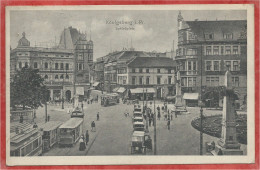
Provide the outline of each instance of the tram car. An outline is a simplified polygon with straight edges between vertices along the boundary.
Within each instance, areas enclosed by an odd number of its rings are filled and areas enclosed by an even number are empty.
[[[72,118],[70,119],[61,125],[58,129],[59,138],[58,143],[60,147],[66,145],[72,146],[78,141],[80,137],[83,133],[83,119],[81,118]]]
[[[43,148],[43,152],[45,152],[51,149],[52,146],[58,142],[58,130],[59,126],[63,123],[59,121],[50,121],[40,126],[40,128],[42,132],[43,136],[42,134]]]
[[[11,124],[10,135],[10,156],[19,157],[34,156],[38,156],[42,154],[42,135],[40,131],[37,127],[34,128],[32,124],[26,122],[20,123],[16,122]]]
[[[116,93],[109,93],[107,94],[103,94],[101,97],[101,105],[107,107],[105,106],[115,105],[113,104],[118,104],[119,102],[119,95]]]

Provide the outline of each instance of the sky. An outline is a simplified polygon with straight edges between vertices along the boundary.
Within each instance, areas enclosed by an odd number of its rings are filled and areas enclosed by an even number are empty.
[[[16,48],[18,41],[22,36],[22,32],[26,32],[26,38],[31,42],[31,46],[34,46],[43,42],[56,42],[58,44],[62,30],[70,26],[87,33],[87,39],[90,39],[90,31],[91,33],[91,38],[94,43],[94,60],[107,54],[112,51],[119,51],[123,49],[123,47],[130,47],[132,40],[132,45],[136,50],[143,51],[152,51],[163,52],[170,51],[173,47],[173,40],[174,42],[174,48],[177,48],[178,29],[177,28],[177,18],[179,11],[175,10],[154,10],[138,11],[126,10],[128,11],[116,10],[99,11],[91,10],[72,11],[66,10],[36,10],[32,11],[25,10],[21,11],[10,11],[10,42],[12,48]],[[216,11],[212,10],[182,10],[181,12],[185,21],[192,21],[196,19],[201,21],[206,20],[246,20],[246,10],[220,10]],[[130,28],[135,30],[121,30],[121,28]],[[115,22],[120,22],[125,22],[116,26]],[[137,23],[130,25],[132,23]]]

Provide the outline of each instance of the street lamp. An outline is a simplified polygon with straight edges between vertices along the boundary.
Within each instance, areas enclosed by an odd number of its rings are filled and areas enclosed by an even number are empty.
[[[203,155],[203,134],[202,129],[203,131],[202,127],[203,129],[202,125],[203,127],[202,123],[203,125],[203,111],[202,96],[202,81],[203,83],[202,78],[202,69],[203,71],[202,67],[203,69],[202,64],[203,63],[202,60],[203,53],[202,49],[203,47],[201,43],[201,71],[200,69],[201,75],[200,74],[201,78],[201,88],[200,103],[200,155]]]
[[[157,142],[156,135],[156,116],[157,118],[156,114],[156,112],[155,108],[156,110],[155,105],[155,92],[153,96],[154,104],[154,121],[153,119],[154,123],[154,155],[158,154],[157,153],[157,145],[156,142],[157,144],[156,140]]]

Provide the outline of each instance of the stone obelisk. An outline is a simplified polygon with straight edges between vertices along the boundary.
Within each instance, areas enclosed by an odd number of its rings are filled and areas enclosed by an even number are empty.
[[[224,97],[223,104],[222,128],[221,138],[219,140],[215,150],[218,155],[242,155],[244,151],[240,150],[240,145],[237,140],[236,125],[235,103],[236,96],[233,89],[232,88],[232,76],[229,70],[225,74],[225,81],[226,93]]]
[[[182,106],[182,101],[181,86],[180,77],[180,73],[178,70],[177,74],[176,89],[176,96],[175,103],[175,107],[182,107],[183,105]]]

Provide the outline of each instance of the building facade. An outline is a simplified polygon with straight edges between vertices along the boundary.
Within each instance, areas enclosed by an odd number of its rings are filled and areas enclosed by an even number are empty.
[[[142,99],[142,88],[148,89],[153,97],[155,92],[155,97],[160,98],[164,98],[169,95],[174,95],[175,93],[174,88],[175,90],[175,77],[176,63],[171,58],[161,57],[136,57],[124,66],[122,65],[118,68],[117,79],[118,86],[123,87],[127,89],[140,89],[140,99]]]
[[[224,85],[224,77],[226,70],[230,70],[232,74],[232,78],[233,86],[237,92],[239,90],[239,100],[240,104],[244,103],[246,98],[247,84],[247,38],[246,34],[247,23],[245,20],[219,21],[185,21],[180,12],[177,19],[178,21],[178,47],[176,54],[177,70],[179,70],[181,74],[181,81],[183,93],[196,92],[200,93],[201,87],[206,88],[212,88],[222,86]]]
[[[11,69],[11,78],[15,73],[17,71],[24,67],[30,67],[34,69],[39,69],[40,75],[45,79],[45,84],[49,90],[49,96],[51,100],[61,100],[62,97],[67,100],[70,100],[74,91],[73,92],[74,70],[74,55],[72,50],[67,50],[63,49],[63,50],[56,48],[51,48],[31,47],[29,42],[26,38],[25,32],[23,33],[23,37],[19,40],[17,48],[11,51],[11,56],[10,60],[11,66],[10,71]]]
[[[60,37],[60,44],[51,48],[35,47],[30,46],[30,41],[26,39],[25,33],[23,33],[23,37],[18,41],[18,45],[15,49],[11,50],[10,67],[11,65],[10,72],[12,78],[16,71],[24,67],[30,67],[34,69],[39,69],[40,75],[45,79],[45,83],[49,91],[49,96],[50,100],[62,100],[62,98],[68,101],[72,98],[77,91],[81,91],[81,95],[86,95],[88,90],[91,85],[91,70],[93,66],[93,42],[91,39],[88,41],[85,33],[81,33],[75,28],[70,27],[63,30]]]

